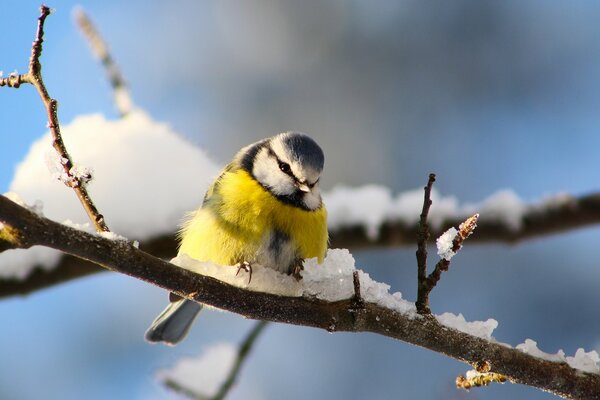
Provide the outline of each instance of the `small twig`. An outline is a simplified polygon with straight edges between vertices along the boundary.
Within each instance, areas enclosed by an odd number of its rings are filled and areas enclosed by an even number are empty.
[[[456,379],[456,388],[468,390],[474,387],[486,386],[494,382],[499,383],[503,383],[508,380],[506,376],[498,373],[490,372],[491,368],[490,362],[484,361],[477,363],[476,368],[467,372],[465,376],[458,376]]]
[[[448,270],[452,256],[462,248],[463,241],[470,236],[476,227],[479,214],[475,214],[464,221],[459,227],[458,231],[452,228],[443,234],[454,234],[452,241],[452,245],[449,251],[440,259],[431,273],[427,277],[419,287],[420,289],[422,286],[422,291],[418,294],[423,297],[419,298],[427,307],[427,309],[419,309],[417,304],[417,308],[420,313],[429,314],[430,312],[428,305],[429,295],[440,279],[443,272]]]
[[[211,400],[221,400],[225,398],[235,382],[239,373],[240,369],[256,340],[263,330],[269,323],[268,321],[258,321],[246,337],[239,347],[237,356],[234,365],[227,378],[222,385],[219,390]]]
[[[96,230],[100,232],[105,232],[110,231],[104,220],[104,218],[98,211],[91,199],[86,188],[85,177],[83,178],[73,173],[73,168],[74,164],[66,148],[61,136],[60,127],[57,114],[58,102],[50,97],[43,81],[41,70],[42,66],[39,60],[42,52],[42,47],[44,32],[44,23],[47,16],[51,14],[51,10],[43,4],[40,8],[40,16],[38,19],[38,26],[35,39],[32,45],[32,49],[29,64],[29,68],[27,73],[20,75],[13,74],[6,78],[0,79],[0,86],[7,86],[15,88],[19,87],[21,83],[28,83],[34,86],[38,92],[45,107],[48,118],[48,126],[51,132],[53,139],[53,145],[59,156],[64,173],[67,177],[65,184],[73,189],[78,197],[90,219],[95,226]]]
[[[223,400],[228,394],[236,380],[242,365],[246,359],[256,340],[263,330],[270,323],[267,321],[257,321],[252,329],[239,346],[237,356],[231,369],[227,377],[214,396],[208,396],[204,394],[195,392],[195,391],[171,379],[164,380],[164,383],[167,387],[193,400]]]
[[[424,199],[422,211],[420,217],[418,236],[418,248],[416,252],[418,271],[418,292],[416,306],[419,313],[429,313],[428,298],[426,293],[427,267],[427,244],[430,234],[427,220],[430,207],[432,203],[431,198],[431,192],[435,178],[435,174],[430,174],[427,185],[424,189]]]
[[[354,271],[353,274],[354,298],[353,296],[353,309],[356,311],[360,310],[364,308],[364,301],[361,295],[361,289],[359,275],[358,271]]]
[[[89,17],[80,6],[74,10],[73,14],[75,21],[85,37],[95,57],[98,58],[104,67],[113,91],[115,105],[121,117],[125,116],[131,111],[133,103],[124,78],[121,72],[110,53],[106,43]]]

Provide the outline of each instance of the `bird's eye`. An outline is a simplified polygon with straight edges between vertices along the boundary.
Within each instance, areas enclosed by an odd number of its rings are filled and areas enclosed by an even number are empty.
[[[279,162],[279,167],[281,171],[289,175],[291,172],[290,165],[284,162],[280,161]]]

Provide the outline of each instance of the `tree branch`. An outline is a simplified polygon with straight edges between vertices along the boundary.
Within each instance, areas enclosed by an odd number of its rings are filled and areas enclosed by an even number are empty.
[[[126,241],[113,241],[100,236],[79,231],[38,216],[0,195],[0,220],[5,226],[0,232],[0,246],[26,248],[36,245],[47,246],[99,264],[108,269],[135,277],[185,297],[219,308],[243,315],[248,318],[301,325],[336,331],[359,332],[371,332],[417,345],[473,365],[483,361],[489,362],[492,370],[507,377],[510,381],[536,387],[566,398],[581,399],[596,399],[600,389],[600,375],[587,373],[571,368],[565,363],[557,363],[539,359],[507,346],[469,335],[439,324],[435,318],[428,316],[410,317],[373,303],[365,302],[360,313],[354,312],[354,298],[333,302],[328,302],[314,298],[296,297],[286,297],[265,293],[248,291],[178,267],[141,251]],[[13,233],[9,235],[2,234],[8,227]]]
[[[471,243],[501,242],[515,244],[525,240],[582,228],[600,223],[600,192],[578,197],[561,195],[561,203],[544,202],[528,204],[522,216],[520,228],[515,230],[498,221],[487,219],[483,214],[478,221],[477,235],[469,239]],[[373,240],[369,238],[364,227],[359,225],[330,229],[331,248],[347,248],[355,250],[364,249],[413,245],[418,232],[418,224],[409,225],[399,221],[388,220],[381,225],[377,238]],[[0,298],[25,294],[104,270],[91,263],[77,259],[65,254],[59,261],[56,267],[49,271],[38,267],[26,280],[0,280]],[[155,237],[141,243],[139,248],[160,258],[173,258],[176,253],[175,233]],[[448,228],[459,225],[466,216],[456,216],[443,222],[440,228],[430,228],[432,238],[438,237]],[[81,268],[77,268],[77,262],[81,263]]]

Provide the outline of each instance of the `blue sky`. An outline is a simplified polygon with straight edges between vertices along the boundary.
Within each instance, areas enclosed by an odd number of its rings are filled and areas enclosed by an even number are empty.
[[[51,95],[60,101],[59,119],[66,124],[78,115],[99,112],[116,118],[104,73],[71,21],[72,6],[82,4],[105,36],[130,85],[135,103],[225,163],[242,145],[287,129],[307,131],[323,145],[327,160],[323,185],[381,183],[399,191],[424,185],[428,172],[438,173],[437,188],[464,201],[479,201],[500,188],[511,188],[528,201],[561,192],[581,194],[599,189],[600,42],[599,5],[589,2],[530,1],[482,2],[462,1],[433,6],[416,1],[386,1],[373,8],[360,1],[319,3],[213,2],[125,2],[105,1],[48,3],[57,12],[47,19],[43,59],[44,77]],[[239,340],[248,328],[248,322],[227,313],[205,313],[185,343],[173,349],[150,346],[142,341],[143,331],[166,300],[163,292],[127,277],[105,274],[0,303],[6,327],[0,334],[1,398],[162,398],[166,394],[153,381],[154,372],[219,340]],[[501,245],[471,246],[453,260],[453,266],[432,296],[434,312],[463,312],[468,319],[498,319],[497,339],[514,345],[531,336],[547,352],[598,348],[600,327],[595,317],[600,301],[595,250],[599,229],[591,228],[558,237],[536,240],[512,247]],[[452,381],[466,366],[436,354],[372,335],[329,334],[306,328],[272,325],[259,342],[233,398],[252,392],[258,398],[436,398],[499,399],[512,397],[549,400],[552,396],[515,385],[504,385],[466,394],[453,391]],[[16,164],[23,159],[31,142],[45,133],[46,119],[40,102],[31,86],[0,91],[0,191],[8,190]],[[0,17],[0,70],[25,72],[40,5],[24,0]],[[412,299],[415,287],[414,248],[355,253],[359,266]]]

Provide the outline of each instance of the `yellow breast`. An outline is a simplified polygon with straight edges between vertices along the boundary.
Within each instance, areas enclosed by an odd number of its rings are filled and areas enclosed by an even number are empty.
[[[296,246],[299,258],[309,258],[316,257],[322,262],[326,251],[328,239],[326,220],[327,215],[324,205],[314,211],[309,211],[283,203],[266,190],[245,171],[240,169],[223,174],[202,208],[193,213],[190,219],[184,223],[180,236],[181,240],[179,251],[201,261],[210,261],[224,265],[231,265],[243,261],[252,262],[265,237],[274,229],[286,234]]]

